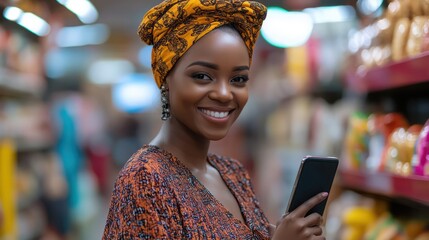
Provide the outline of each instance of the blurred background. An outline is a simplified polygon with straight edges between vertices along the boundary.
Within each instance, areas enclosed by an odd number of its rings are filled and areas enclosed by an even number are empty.
[[[270,220],[275,223],[285,210],[301,158],[307,155],[326,155],[340,157],[341,163],[330,197],[325,217],[327,239],[429,239],[429,125],[429,0],[269,0],[261,2],[270,7],[256,46],[250,84],[251,97],[243,113],[226,138],[212,144],[211,151],[237,158],[248,168],[263,209]],[[160,97],[151,72],[150,61],[151,48],[140,41],[136,31],[144,12],[161,1],[69,0],[0,0],[0,240],[21,239],[101,239],[113,184],[120,169],[131,155],[143,144],[151,140],[161,125]]]

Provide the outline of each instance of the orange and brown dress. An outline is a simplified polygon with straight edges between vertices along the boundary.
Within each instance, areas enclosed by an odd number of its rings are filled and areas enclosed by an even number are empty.
[[[170,153],[156,146],[146,145],[133,155],[121,171],[115,185],[104,233],[103,239],[255,239],[269,239],[269,224],[260,207],[253,190],[248,175],[242,165],[235,160],[212,154],[208,156],[208,160],[219,172],[228,187],[238,201],[245,223],[237,219],[217,200],[177,158]]]

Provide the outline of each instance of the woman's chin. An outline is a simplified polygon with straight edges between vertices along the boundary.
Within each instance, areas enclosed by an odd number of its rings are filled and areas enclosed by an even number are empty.
[[[227,136],[228,131],[220,132],[219,130],[219,132],[208,134],[206,134],[206,138],[210,140],[211,141],[216,141],[221,140]]]
[[[212,141],[217,141],[221,140],[226,136],[221,136],[223,137],[215,137],[209,139]]]

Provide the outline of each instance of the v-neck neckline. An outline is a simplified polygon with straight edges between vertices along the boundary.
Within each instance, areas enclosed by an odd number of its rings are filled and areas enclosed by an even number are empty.
[[[187,174],[188,178],[190,178],[196,183],[195,185],[200,190],[206,193],[211,199],[214,202],[223,209],[227,216],[235,222],[245,226],[252,232],[254,231],[249,224],[249,217],[246,213],[245,207],[238,199],[237,192],[233,190],[232,186],[230,186],[228,175],[226,172],[221,171],[216,161],[214,161],[215,156],[212,154],[208,154],[207,159],[208,163],[217,170],[223,181],[226,186],[233,196],[237,203],[239,207],[240,212],[243,218],[244,222],[239,219],[214,196],[201,182],[191,171],[191,170],[184,165],[178,158],[171,153],[164,149],[156,145],[144,145],[148,148],[152,147],[156,149],[161,153],[166,156]]]

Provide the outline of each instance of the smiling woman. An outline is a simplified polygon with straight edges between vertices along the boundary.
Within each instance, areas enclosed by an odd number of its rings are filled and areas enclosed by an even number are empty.
[[[270,239],[322,239],[321,216],[315,213],[305,217],[307,211],[326,198],[326,194],[319,194],[280,220],[277,228],[269,224],[254,194],[249,175],[239,161],[226,157],[208,153],[210,142],[224,138],[242,111],[248,99],[248,83],[254,45],[266,14],[266,7],[258,2],[237,0],[224,1],[192,0],[185,1],[166,0],[147,12],[139,28],[139,34],[146,43],[153,45],[152,66],[155,80],[161,91],[161,100],[163,109],[161,129],[152,141],[138,150],[128,161],[120,173],[115,185],[103,238],[108,239]]]
[[[173,128],[179,130],[184,133],[176,136],[184,135],[190,128],[194,133],[193,138],[198,137],[198,142],[223,139],[245,105],[248,97],[247,81],[249,77],[249,58],[247,50],[239,34],[231,28],[221,27],[209,33],[184,54],[166,78],[166,84],[170,90],[169,95],[172,119],[168,123]]]

